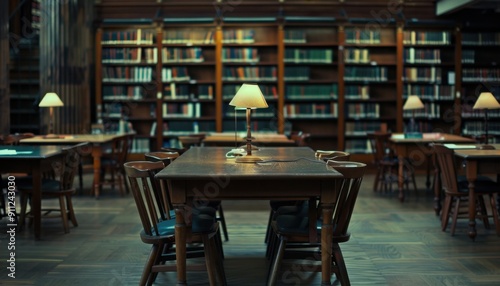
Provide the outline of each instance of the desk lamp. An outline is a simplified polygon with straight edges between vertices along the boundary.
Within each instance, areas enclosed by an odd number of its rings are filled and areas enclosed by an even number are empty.
[[[405,133],[405,138],[422,138],[422,135],[418,130],[415,120],[415,110],[424,108],[424,105],[418,96],[414,95],[410,95],[405,103],[403,107],[403,110],[411,110],[412,112],[412,117],[411,117],[408,130]]]
[[[46,136],[43,137],[48,138],[58,138],[58,136],[54,134],[54,112],[53,108],[56,107],[64,106],[63,102],[61,100],[57,94],[53,92],[50,92],[45,94],[45,95],[39,104],[39,107],[49,107],[50,119],[48,132]]]
[[[484,109],[485,119],[484,129],[485,139],[485,144],[488,144],[488,109],[496,109],[500,108],[500,105],[494,96],[491,92],[481,92],[478,98],[473,107],[473,109]]]
[[[268,106],[266,101],[258,85],[256,84],[243,84],[238,90],[236,94],[231,101],[229,105],[241,108],[245,108],[246,110],[247,135],[246,142],[246,149],[247,153],[246,156],[243,156],[236,158],[236,162],[241,163],[251,163],[255,162],[262,161],[259,157],[252,155],[251,132],[251,110],[258,108],[267,108]]]

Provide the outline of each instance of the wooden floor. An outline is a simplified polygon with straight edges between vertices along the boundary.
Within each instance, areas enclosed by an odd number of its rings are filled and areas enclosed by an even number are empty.
[[[413,192],[408,193],[408,200],[403,204],[398,201],[396,194],[377,194],[371,190],[373,175],[366,175],[351,225],[352,239],[342,245],[352,285],[500,285],[500,238],[491,230],[486,230],[482,224],[478,224],[478,236],[474,243],[467,237],[467,221],[460,221],[454,237],[440,230],[440,223],[433,210],[432,195],[424,190],[423,178],[418,179],[420,189],[417,195]],[[70,234],[63,234],[60,221],[46,220],[42,222],[42,241],[34,241],[31,229],[16,233],[15,247],[16,267],[15,280],[7,277],[6,219],[1,220],[0,285],[137,285],[150,247],[142,243],[138,235],[141,226],[132,196],[120,197],[119,193],[109,190],[98,200],[85,195],[75,196],[74,203],[79,226],[71,228]],[[224,243],[226,273],[229,285],[264,285],[268,264],[264,256],[265,251],[264,236],[268,213],[268,203],[264,201],[225,201],[223,204],[229,229],[230,240]],[[302,273],[291,270],[279,277],[284,280],[278,285],[319,285],[319,274]],[[205,272],[189,272],[189,285],[208,285]],[[158,276],[156,285],[175,285],[175,273],[162,274]]]

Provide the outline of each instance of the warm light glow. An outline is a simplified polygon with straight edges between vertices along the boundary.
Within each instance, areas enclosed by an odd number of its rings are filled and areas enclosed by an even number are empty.
[[[473,109],[496,109],[500,108],[500,104],[499,103],[491,92],[482,92],[479,96],[474,106],[473,105]]]
[[[403,107],[403,110],[424,109],[424,105],[418,96],[414,95],[410,95],[405,103]]]
[[[231,101],[229,105],[237,107],[248,108],[267,108],[268,105],[258,85],[256,84],[243,84],[238,90],[236,94]]]
[[[57,94],[53,92],[49,92],[48,94],[47,92],[39,104],[39,107],[55,107],[64,106],[63,102],[61,100]]]

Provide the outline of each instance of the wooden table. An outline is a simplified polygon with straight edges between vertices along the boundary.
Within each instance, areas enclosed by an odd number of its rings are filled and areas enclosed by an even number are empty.
[[[474,182],[479,174],[500,174],[500,150],[488,150],[466,149],[454,151],[455,155],[465,161],[465,169],[466,177],[469,183],[468,185],[469,189],[469,237],[474,240],[477,234],[476,229],[475,215],[476,213],[476,205],[472,202],[475,202],[475,191]],[[499,148],[500,146],[495,146]]]
[[[0,153],[0,172],[21,173],[28,173],[32,175],[33,191],[31,199],[31,211],[34,217],[34,231],[35,239],[39,240],[41,237],[41,195],[42,173],[52,169],[52,164],[56,161],[61,160],[62,153],[64,146],[59,145],[57,146],[1,146],[0,150],[12,150],[16,153],[8,154]]]
[[[30,138],[23,139],[19,142],[22,144],[64,144],[69,145],[81,143],[85,142],[89,142],[92,146],[91,151],[91,155],[93,159],[93,170],[94,174],[93,183],[93,190],[96,198],[100,197],[99,196],[100,188],[100,179],[101,159],[104,149],[115,139],[121,136],[124,136],[124,134],[84,134],[80,135],[62,135],[58,138],[45,138],[42,136],[37,136]]]
[[[327,168],[323,161],[316,160],[314,151],[307,147],[274,147],[263,148],[253,153],[263,159],[264,163],[237,163],[232,159],[226,159],[225,154],[232,148],[216,147],[195,147],[190,149],[167,167],[156,175],[157,179],[167,180],[171,193],[171,198],[176,214],[176,226],[175,230],[178,285],[187,285],[186,268],[186,243],[188,235],[189,215],[190,206],[193,201],[216,199],[216,200],[235,199],[249,200],[262,199],[266,200],[275,199],[302,199],[308,197],[319,197],[323,213],[322,240],[322,285],[330,285],[331,259],[331,239],[326,239],[327,234],[332,231],[332,214],[335,195],[333,191],[336,180],[343,177],[337,171]]]
[[[418,163],[421,162],[427,161],[428,165],[427,180],[427,187],[429,190],[430,184],[429,176],[430,172],[430,158],[432,155],[432,148],[428,145],[431,143],[439,143],[443,144],[448,143],[476,143],[473,139],[451,134],[441,133],[423,133],[423,138],[405,138],[403,133],[399,134],[393,134],[389,140],[395,150],[398,157],[399,164],[398,169],[398,182],[399,198],[402,203],[404,200],[404,193],[403,189],[404,179],[404,175],[403,171],[405,162],[409,158]],[[436,190],[436,183],[434,190],[435,194],[435,200],[437,204],[439,202],[440,190]],[[437,174],[435,174],[436,179]]]
[[[204,146],[213,146],[236,147],[236,145],[241,146],[246,143],[246,137],[242,137],[237,135],[235,139],[235,134],[226,133],[222,134],[216,134],[210,135],[205,137],[203,141]],[[253,137],[252,144],[256,146],[278,147],[279,146],[292,146],[297,145],[295,141],[288,138],[282,134],[261,134],[252,136]]]

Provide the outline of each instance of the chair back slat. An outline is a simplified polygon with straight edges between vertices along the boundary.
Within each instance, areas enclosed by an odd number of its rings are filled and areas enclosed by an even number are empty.
[[[132,161],[124,164],[125,171],[130,183],[132,191],[143,227],[145,233],[150,236],[159,235],[158,224],[161,221],[165,218],[163,213],[166,208],[163,204],[165,200],[162,199],[162,193],[157,191],[152,185],[156,184],[154,177],[155,174],[164,168],[164,164],[160,161],[156,162],[140,161]]]
[[[327,163],[329,167],[333,168],[342,174],[343,178],[336,183],[337,200],[334,206],[332,222],[334,226],[333,233],[334,236],[344,236],[348,235],[348,227],[350,222],[361,184],[366,168],[366,164],[362,163],[345,161],[339,161],[329,160]]]
[[[83,142],[67,148],[64,148],[65,155],[63,159],[62,166],[62,171],[60,175],[60,181],[62,190],[68,190],[72,188],[74,183],[74,179],[78,171],[78,168],[80,163],[81,157],[85,155],[90,154],[90,146],[88,142]]]
[[[389,139],[392,135],[391,133],[383,132],[373,132],[367,134],[370,144],[374,158],[375,163],[377,163],[383,160],[387,156],[392,154],[388,154],[388,150],[390,150],[389,145]]]
[[[450,149],[445,146],[441,144],[432,144],[432,147],[435,153],[437,159],[439,171],[441,175],[441,181],[442,187],[445,192],[452,193],[457,193],[458,191],[457,179],[456,164],[454,157],[454,153],[452,149]]]

